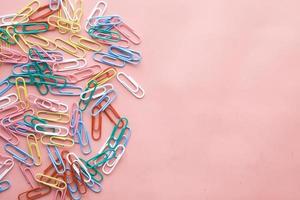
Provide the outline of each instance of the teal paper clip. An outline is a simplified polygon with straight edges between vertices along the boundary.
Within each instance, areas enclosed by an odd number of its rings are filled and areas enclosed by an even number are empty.
[[[31,22],[33,23],[28,23],[18,24],[14,25],[14,32],[17,34],[36,34],[46,32],[48,31],[49,27],[48,23],[42,22]],[[18,30],[18,28],[21,28],[21,30]]]

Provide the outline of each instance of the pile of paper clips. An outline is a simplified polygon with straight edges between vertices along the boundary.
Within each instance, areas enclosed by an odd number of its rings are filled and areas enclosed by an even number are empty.
[[[141,43],[139,36],[118,15],[104,16],[107,8],[107,3],[103,1],[98,1],[90,15],[84,22],[84,28],[90,37],[86,37],[79,34],[82,30],[83,0],[51,0],[45,5],[40,5],[39,0],[34,0],[15,14],[0,16],[0,63],[4,63],[12,66],[12,74],[0,82],[0,137],[5,143],[3,147],[8,155],[0,155],[0,193],[9,189],[12,184],[5,177],[13,168],[16,161],[31,189],[20,194],[17,199],[39,199],[55,191],[53,199],[81,199],[88,190],[98,193],[102,191],[103,174],[108,175],[112,172],[125,152],[131,133],[127,118],[119,115],[112,105],[117,96],[115,88],[109,81],[115,78],[131,93],[138,99],[144,98],[145,93],[142,87],[132,78],[123,72],[118,72],[116,68],[122,68],[128,65],[135,65],[141,62],[141,54],[131,49],[131,45],[137,45]],[[70,150],[77,144],[84,156],[92,154],[91,139],[98,142],[101,138],[102,122],[103,115],[107,117],[114,127],[104,146],[95,154],[88,159],[83,159]],[[46,148],[51,164],[39,173],[34,174],[32,168],[43,164],[40,149],[43,145]],[[62,96],[79,97],[69,110],[68,105],[58,100],[44,97],[48,94]],[[60,38],[48,39],[43,33],[56,30],[60,33],[68,36],[67,40]],[[93,52],[92,58],[104,66],[96,65],[89,66],[86,58],[88,52]],[[91,131],[87,128],[83,118],[83,112],[88,112],[91,123]],[[40,95],[31,94],[28,86],[34,86]],[[19,142],[22,137],[27,141],[27,147],[20,147]],[[77,83],[86,81],[84,89]],[[16,93],[8,93],[12,88],[16,88]],[[69,54],[72,58],[65,58],[65,54]]]

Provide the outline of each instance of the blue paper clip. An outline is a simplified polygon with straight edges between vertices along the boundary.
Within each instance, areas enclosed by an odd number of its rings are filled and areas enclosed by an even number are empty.
[[[91,106],[90,112],[92,116],[96,116],[101,112],[102,112],[114,101],[117,96],[117,94],[115,90],[114,89],[110,89],[100,97],[92,107]],[[101,104],[102,102],[106,102],[105,104],[101,106],[102,107],[98,109],[98,107],[97,106]],[[108,95],[113,94],[113,96],[111,97]],[[96,112],[93,112],[93,111],[95,107]]]
[[[83,90],[80,86],[70,85],[67,84],[66,86],[62,88],[60,87],[55,87],[51,86],[50,89],[50,93],[54,95],[65,96],[79,96],[83,91]]]
[[[57,172],[57,173],[62,174],[65,172],[66,168],[63,160],[60,154],[59,150],[56,146],[52,146],[46,145],[46,150],[47,148],[48,155],[54,167]],[[51,153],[51,148],[54,148],[54,152],[56,157],[58,158],[56,160],[55,158],[52,152]],[[60,168],[62,169],[59,169]]]
[[[0,184],[0,193],[5,191],[9,189],[11,187],[11,183],[7,180],[3,181],[1,181]]]
[[[18,147],[13,145],[9,143],[5,144],[4,147],[5,151],[12,155],[12,157],[19,161],[20,162],[25,164],[25,165],[30,167],[34,165],[35,161],[34,163],[34,158],[29,154],[23,150]],[[14,151],[9,150],[9,148],[12,148],[16,153],[12,152]],[[21,154],[19,155],[15,154],[17,153]],[[29,158],[29,162],[28,160]]]
[[[82,153],[86,155],[92,152],[91,146],[90,142],[89,133],[84,124],[82,120],[81,122],[81,118],[78,125],[79,126],[78,129],[78,135],[80,147]]]
[[[13,83],[12,85],[8,80],[9,79],[5,79],[1,81],[0,82],[0,88],[4,86],[5,87],[1,90],[0,91],[0,96],[1,96],[7,92],[7,91],[13,87]]]
[[[141,60],[141,54],[139,52],[126,48],[114,45],[113,45],[108,48],[108,54],[110,54],[125,62],[133,64],[139,64]]]
[[[98,62],[111,66],[121,68],[125,67],[126,63],[125,61],[118,59],[119,58],[111,54],[102,52],[95,52],[93,55],[93,59]],[[99,58],[97,58],[97,54],[98,55],[102,56]]]

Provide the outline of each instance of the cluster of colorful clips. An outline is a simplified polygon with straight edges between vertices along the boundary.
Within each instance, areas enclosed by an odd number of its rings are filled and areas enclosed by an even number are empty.
[[[128,65],[138,65],[141,61],[141,54],[130,47],[140,44],[141,40],[134,30],[127,25],[119,15],[105,15],[108,4],[104,1],[99,1],[95,4],[95,8],[84,22],[84,30],[81,26],[83,11],[83,0],[51,0],[45,5],[40,5],[39,0],[33,0],[17,13],[0,16],[0,64],[12,65],[12,73],[5,79],[0,81],[0,139],[6,143],[2,146],[8,155],[0,155],[0,193],[8,190],[11,186],[10,181],[4,179],[13,168],[16,162],[26,181],[32,188],[18,195],[18,199],[38,199],[50,194],[54,190],[53,199],[82,199],[88,190],[97,193],[101,192],[104,176],[111,174],[124,154],[131,135],[127,117],[120,115],[112,105],[118,95],[115,87],[111,82],[114,78],[135,97],[139,99],[144,97],[145,91],[133,78],[123,72],[118,72],[116,68],[122,68]],[[101,138],[103,115],[113,126],[113,130],[100,150],[93,155],[92,141],[98,142]],[[45,146],[51,164],[39,173],[34,173],[32,169],[43,165],[41,146]],[[47,97],[48,93],[52,95],[76,98],[75,102],[70,106],[59,100]],[[56,31],[69,39],[59,37],[52,39],[43,35],[51,31]],[[90,116],[91,130],[85,125],[83,112]],[[88,65],[87,55],[104,65]],[[91,156],[85,159],[71,151],[76,145],[79,149],[83,156]],[[20,141],[23,137],[28,147],[21,147]],[[32,94],[32,89],[37,90],[40,95]],[[79,83],[84,81],[86,86],[82,87]],[[85,30],[88,37],[80,34]]]

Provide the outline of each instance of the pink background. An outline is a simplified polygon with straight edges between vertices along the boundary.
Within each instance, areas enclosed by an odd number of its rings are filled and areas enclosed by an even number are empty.
[[[208,1],[198,0],[189,1],[175,0],[169,1],[153,0],[149,1],[131,0],[109,1],[108,14],[119,14],[143,37],[143,44],[133,48],[143,52],[143,63],[138,66],[128,66],[123,70],[136,79],[145,88],[146,96],[143,100],[137,100],[114,80],[120,95],[114,105],[119,112],[128,117],[133,134],[126,153],[112,175],[105,178],[103,191],[100,195],[89,192],[83,199],[104,199],[159,200],[163,199],[178,200],[186,199],[193,200],[254,200],[300,200],[300,174],[299,134],[300,128],[299,96],[300,83],[299,79],[300,69],[300,28],[299,1],[295,0],[280,1],[276,0],[212,0]],[[0,194],[0,199],[15,199],[17,194],[30,188],[16,167],[7,177],[13,184],[10,190]],[[24,6],[28,1],[8,0],[0,6],[0,14],[11,13]],[[84,0],[85,19],[96,1]],[[7,65],[1,65],[0,80],[9,74],[11,67]],[[44,163],[36,172],[41,171],[50,163],[43,148]],[[101,145],[111,130],[111,125],[107,123],[105,135],[101,141]],[[93,141],[94,153],[100,148],[99,143]],[[70,103],[78,100],[73,98],[63,98]],[[89,118],[86,114],[84,119],[89,126]],[[34,93],[36,89],[29,87],[30,92]],[[90,58],[90,65],[94,63]],[[21,146],[25,148],[24,141]]]

